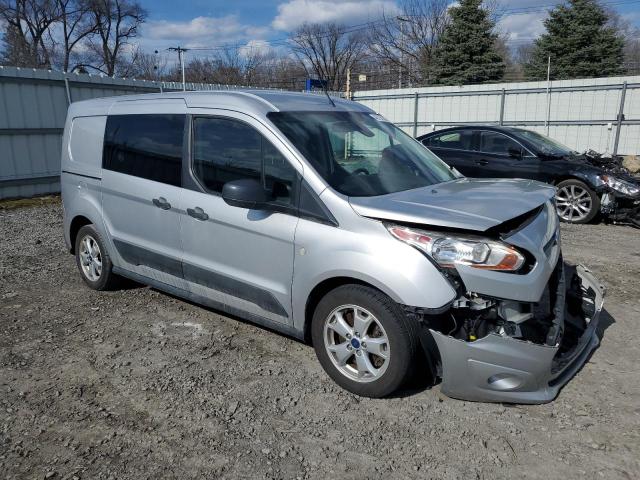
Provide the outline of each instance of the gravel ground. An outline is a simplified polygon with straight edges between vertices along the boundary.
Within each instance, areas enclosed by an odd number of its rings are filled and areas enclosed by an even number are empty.
[[[338,388],[322,371],[311,348],[294,340],[143,287],[108,293],[93,292],[83,285],[72,258],[64,250],[61,207],[57,204],[0,211],[0,476],[7,478],[131,479],[154,478],[389,478],[591,478],[628,479],[640,477],[640,350],[636,341],[640,336],[640,231],[626,227],[601,225],[569,226],[562,231],[566,259],[587,264],[609,288],[602,324],[603,342],[588,363],[550,405],[514,406],[456,401],[443,396],[438,387],[408,391],[396,398],[380,400],[358,398]]]

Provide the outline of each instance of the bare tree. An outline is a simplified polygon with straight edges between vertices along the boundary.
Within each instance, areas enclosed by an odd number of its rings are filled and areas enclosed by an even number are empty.
[[[279,55],[272,53],[267,55],[262,64],[256,73],[253,85],[274,88],[282,88],[292,90],[303,90],[305,81],[308,76],[307,72],[299,60],[288,55]]]
[[[78,46],[90,36],[96,33],[97,27],[95,21],[95,17],[91,15],[92,11],[92,3],[88,0],[56,0],[58,8],[62,39],[62,59],[61,66],[64,71],[73,71],[78,63],[71,67],[71,61]],[[55,34],[52,35],[50,30],[53,41],[55,41]]]
[[[256,85],[261,74],[263,74],[263,68],[267,62],[272,56],[268,53],[263,52],[261,48],[254,46],[245,46],[240,49],[239,53],[242,59],[243,81],[245,85]]]
[[[251,51],[247,57],[240,47],[229,47],[217,52],[212,61],[214,67],[213,76],[213,83],[230,84],[236,85],[249,84],[250,82],[249,78],[254,72],[259,59],[251,54]]]
[[[609,19],[608,24],[623,36],[624,42],[624,64],[628,74],[638,74],[640,71],[640,28],[636,27],[629,21],[623,17],[614,9],[610,7],[605,7]]]
[[[129,59],[120,63],[123,76],[154,81],[163,79],[167,74],[167,62],[166,58],[155,53],[147,53],[137,47],[132,51]]]
[[[447,13],[451,0],[403,0],[400,5],[401,11],[400,15],[394,16],[384,15],[381,21],[372,28],[370,35],[370,47],[373,55],[382,63],[393,66],[398,70],[399,82],[403,83],[403,79],[413,82],[420,82],[429,78],[429,73],[438,39],[450,21]]]
[[[264,74],[264,67],[271,56],[262,52],[260,48],[231,46],[217,51],[213,56],[205,58],[195,58],[188,62],[185,68],[185,76],[187,81],[234,85],[257,85]],[[179,76],[177,70],[172,75],[177,81]]]
[[[499,34],[495,42],[495,48],[505,65],[504,80],[509,81],[523,81],[525,77],[523,69],[523,63],[519,62],[518,52],[514,55],[508,43],[508,34]]]
[[[91,12],[96,30],[96,39],[92,39],[91,46],[97,57],[97,66],[91,65],[86,65],[97,69],[110,76],[114,75],[118,69],[124,65],[126,69],[132,62],[125,62],[126,49],[131,39],[137,37],[139,28],[146,18],[146,12],[136,0],[91,0]]]
[[[149,53],[144,51],[137,45],[121,53],[117,62],[117,74],[122,77],[133,78],[156,81],[162,79],[168,80],[167,76],[170,75],[167,68],[167,62],[166,58],[155,53]]]
[[[320,79],[326,81],[330,90],[339,91],[344,89],[347,72],[363,59],[366,45],[364,35],[358,31],[352,32],[334,23],[327,23],[323,24],[304,24],[296,31],[292,39],[292,50],[304,67],[308,74],[314,74]]]
[[[17,66],[25,66],[51,68],[52,47],[46,43],[46,34],[53,23],[59,20],[59,10],[56,0],[0,0],[0,16],[7,25],[7,30],[10,36],[9,48],[16,47],[18,51],[7,55],[15,57]]]
[[[625,64],[628,74],[635,75],[640,74],[640,28],[636,32],[636,36],[626,39],[625,44],[624,52],[625,58]]]

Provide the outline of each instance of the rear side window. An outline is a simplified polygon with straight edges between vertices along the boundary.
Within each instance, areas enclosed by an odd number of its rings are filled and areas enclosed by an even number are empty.
[[[72,121],[69,137],[68,165],[64,156],[62,169],[67,168],[75,173],[83,174],[93,176],[100,176],[102,153],[105,127],[107,116],[90,116],[88,117],[76,117]]]
[[[198,117],[193,120],[193,173],[206,189],[212,192],[220,193],[225,183],[239,179],[253,178],[261,182],[272,195],[273,203],[291,207],[295,202],[294,190],[297,174],[286,158],[266,139],[256,130],[249,125],[233,119],[212,117]]]
[[[512,139],[500,133],[489,131],[482,131],[480,134],[480,151],[486,153],[490,153],[504,155],[508,155],[510,150],[522,151],[522,148],[520,144]]]
[[[429,147],[454,149],[461,150],[471,150],[472,131],[465,130],[461,131],[449,132],[429,138],[424,144]]]
[[[171,114],[153,114],[149,115],[116,115],[108,117],[106,126],[103,156],[103,168],[114,171],[176,186],[181,186],[181,169],[185,115]]]

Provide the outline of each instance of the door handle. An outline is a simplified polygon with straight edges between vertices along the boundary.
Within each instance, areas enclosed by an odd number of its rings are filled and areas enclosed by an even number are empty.
[[[194,207],[196,208],[188,208],[187,211],[188,215],[198,220],[205,221],[209,219],[209,215],[205,213],[202,208],[198,207]]]
[[[484,166],[488,165],[489,162],[486,160],[477,160],[475,163],[480,166]]]
[[[152,201],[155,206],[164,210],[168,210],[171,209],[171,204],[163,197],[158,197],[160,198],[156,198],[152,199]]]

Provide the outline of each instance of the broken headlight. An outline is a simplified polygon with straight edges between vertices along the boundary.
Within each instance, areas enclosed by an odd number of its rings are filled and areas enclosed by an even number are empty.
[[[388,225],[388,230],[394,237],[424,252],[436,261],[440,266],[450,268],[461,265],[482,269],[504,271],[516,271],[523,265],[525,258],[522,254],[512,247],[504,243],[484,238],[477,238],[469,236],[448,235],[440,232],[431,232],[395,225]]]
[[[600,175],[599,177],[603,183],[610,187],[611,189],[626,195],[631,196],[637,196],[640,192],[640,186],[637,185],[610,175]]]

